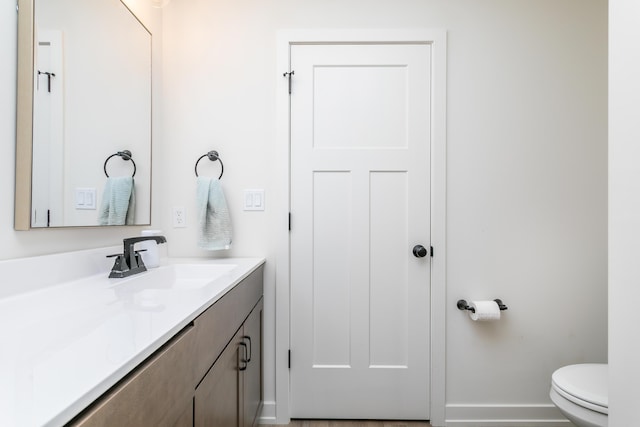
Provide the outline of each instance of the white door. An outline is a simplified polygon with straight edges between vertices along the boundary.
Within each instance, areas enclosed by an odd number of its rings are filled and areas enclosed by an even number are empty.
[[[291,100],[291,418],[429,419],[430,315],[430,258],[413,255],[415,245],[430,246],[430,186],[431,46],[426,44],[308,44],[291,46],[292,93]]]
[[[63,54],[62,31],[39,29],[37,36],[36,58],[34,74],[33,127],[32,203],[32,227],[39,227],[60,226],[64,225],[63,174],[64,157],[63,124],[64,117],[63,112],[63,71],[62,62]]]

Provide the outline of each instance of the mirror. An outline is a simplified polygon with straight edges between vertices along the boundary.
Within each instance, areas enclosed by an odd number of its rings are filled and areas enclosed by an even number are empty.
[[[121,0],[19,0],[18,43],[18,73],[15,228],[19,230],[46,227],[95,226],[103,224],[121,225],[117,222],[105,221],[101,207],[107,191],[121,191],[122,185],[111,185],[119,179],[133,176],[135,204],[129,203],[129,225],[150,225],[151,197],[151,34]]]

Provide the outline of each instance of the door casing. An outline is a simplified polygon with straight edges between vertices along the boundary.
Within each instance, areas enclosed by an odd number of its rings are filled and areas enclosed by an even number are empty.
[[[362,43],[381,42],[426,43],[431,45],[432,51],[431,166],[431,245],[434,249],[431,267],[431,336],[430,403],[431,424],[435,426],[442,426],[445,422],[445,395],[446,269],[446,43],[446,30],[280,30],[277,37],[277,100],[276,184],[278,191],[274,201],[277,220],[274,239],[277,243],[275,301],[275,388],[276,402],[265,406],[266,413],[262,417],[278,424],[286,424],[290,421],[289,362],[290,318],[290,254],[289,231],[290,193],[290,116],[289,79],[282,75],[290,70],[290,46],[297,44],[320,43]],[[295,73],[291,89],[295,91]],[[295,228],[295,217],[291,224]]]

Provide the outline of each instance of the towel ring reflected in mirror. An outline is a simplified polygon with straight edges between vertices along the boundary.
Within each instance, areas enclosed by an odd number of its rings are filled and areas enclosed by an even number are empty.
[[[109,176],[107,172],[107,164],[112,157],[117,156],[121,157],[125,161],[131,161],[133,165],[133,170],[132,177],[134,177],[136,173],[136,165],[133,159],[132,160],[132,155],[131,151],[127,150],[122,150],[124,151],[119,151],[111,155],[105,160],[103,168],[106,176],[109,177]]]
[[[219,179],[223,176],[224,168],[223,164],[221,160],[217,151],[212,150],[205,154],[199,157],[195,164],[195,169],[194,167],[196,177],[198,177],[198,164],[204,157],[208,157],[209,160],[213,162],[217,161],[219,162],[221,167],[221,171],[218,179]]]

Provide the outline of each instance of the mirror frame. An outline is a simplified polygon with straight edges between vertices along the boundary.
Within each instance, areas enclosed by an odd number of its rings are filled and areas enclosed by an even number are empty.
[[[33,107],[33,78],[32,73],[19,72],[23,70],[33,70],[34,64],[34,0],[18,0],[18,27],[17,80],[16,141],[14,226],[14,230],[31,230],[31,194],[32,172]]]
[[[33,131],[33,98],[34,92],[32,71],[27,73],[23,70],[34,70],[35,38],[35,21],[34,10],[35,0],[17,0],[18,10],[17,51],[17,78],[16,111],[15,180],[14,201],[14,229],[18,231],[24,231],[41,228],[31,228]],[[149,173],[149,223],[132,224],[126,226],[147,226],[151,224],[152,204],[152,168],[150,164]],[[119,0],[122,4],[151,36],[151,32],[123,1]],[[51,227],[42,228],[100,228],[105,226],[95,225],[81,225],[77,226]],[[150,159],[153,159],[153,117],[151,117],[150,142]],[[153,115],[153,89],[152,90],[150,111]],[[151,84],[153,88],[153,73],[150,69],[151,75]]]

